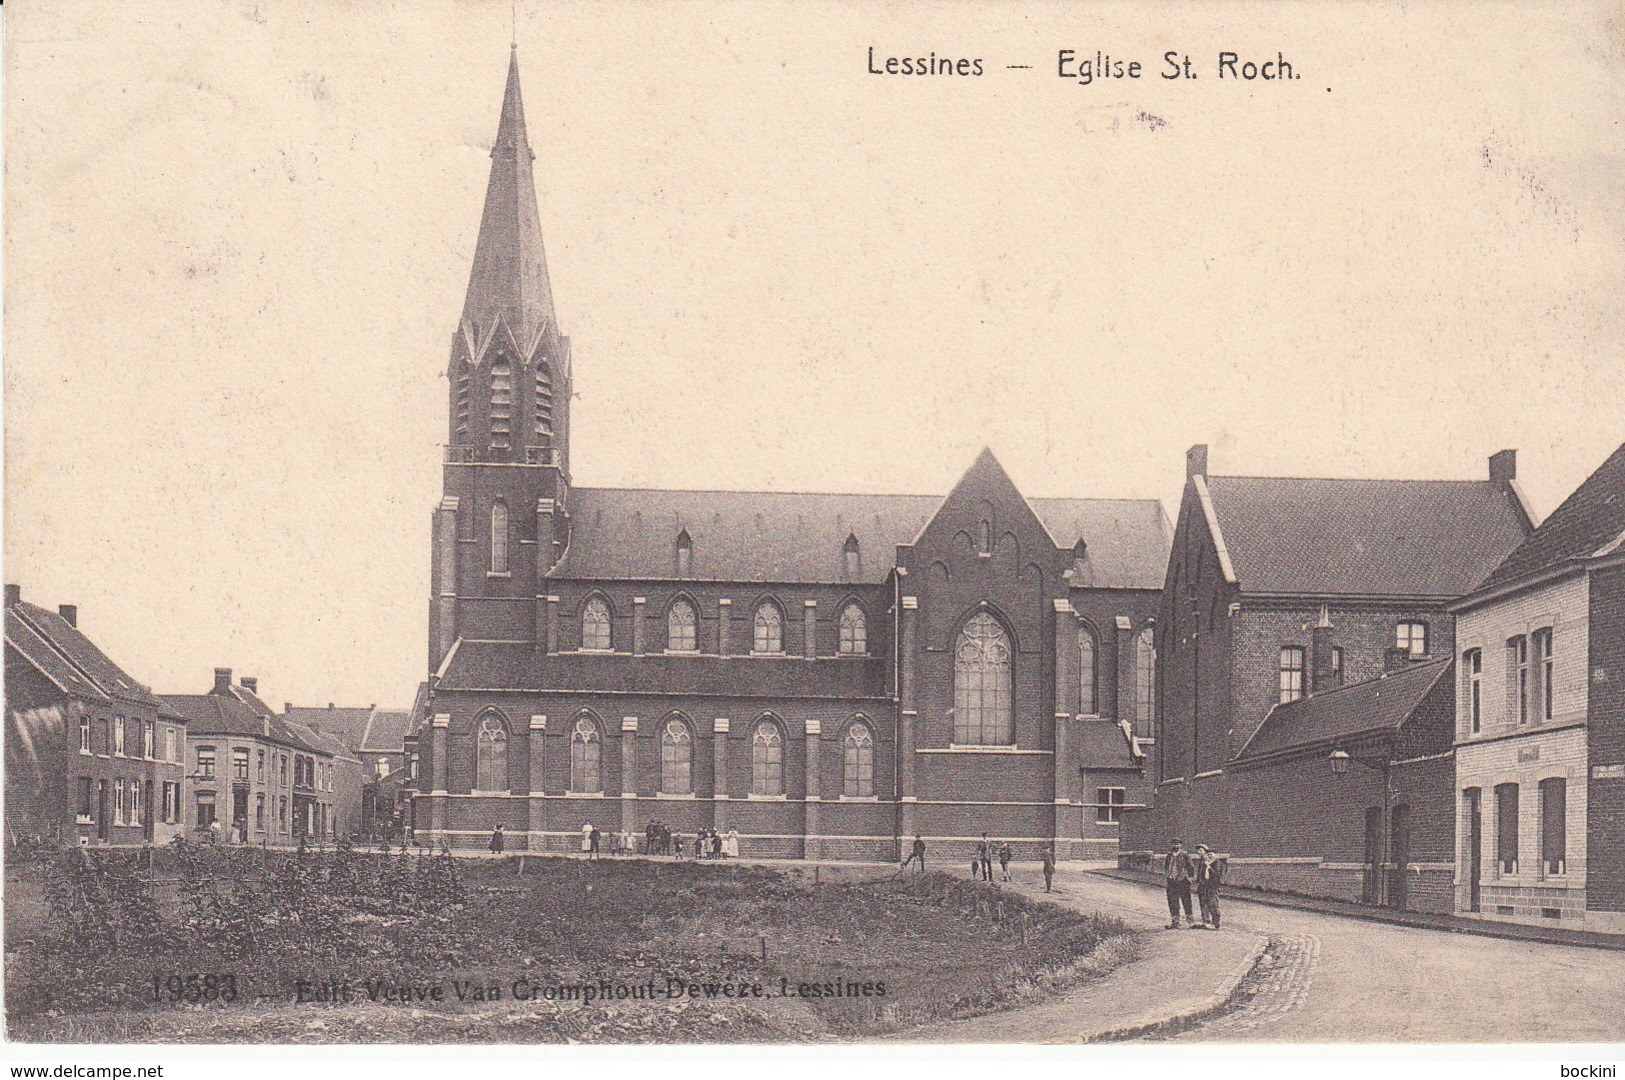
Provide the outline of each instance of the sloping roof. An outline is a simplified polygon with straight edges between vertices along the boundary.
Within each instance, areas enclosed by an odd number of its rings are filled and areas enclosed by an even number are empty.
[[[680,532],[686,531],[691,542],[690,573],[692,579],[755,582],[845,583],[844,547],[849,535],[859,542],[861,583],[882,583],[895,565],[895,548],[912,543],[942,503],[941,497],[930,496],[575,488],[570,492],[571,538],[568,551],[550,577],[596,579],[671,579],[676,577],[676,544]],[[1166,518],[1157,500],[1032,499],[1028,501],[1058,544],[1069,546],[1079,538],[1086,540],[1096,588],[1161,588],[1169,544]]]
[[[1568,560],[1593,556],[1620,542],[1625,533],[1625,444],[1623,444],[1589,477],[1520,545],[1483,582],[1481,588],[1492,589],[1538,574]]]
[[[1370,733],[1395,731],[1416,711],[1431,690],[1452,670],[1453,660],[1445,659],[1413,664],[1383,677],[1304,697],[1296,701],[1276,706],[1249,740],[1237,758],[1255,758],[1297,747],[1326,743]]]
[[[352,761],[358,760],[342,739],[336,735],[321,731],[302,724],[282,720],[276,722],[283,728],[289,731],[307,746],[337,758],[342,758]]]
[[[1211,502],[1242,591],[1247,594],[1456,598],[1471,590],[1525,538],[1528,525],[1515,497],[1506,488],[1488,481],[1411,481],[1233,477],[1207,477]]]
[[[1141,770],[1144,761],[1135,755],[1130,737],[1119,723],[1107,720],[1081,722],[1074,729],[1078,735],[1078,758],[1081,768],[1105,770]]]
[[[365,707],[288,707],[283,714],[283,720],[338,737],[347,748],[354,750],[359,748],[375,707],[370,705]]]
[[[115,697],[145,705],[162,707],[160,699],[111,660],[85,635],[55,612],[24,601],[20,601],[6,609],[6,639],[41,671],[66,689],[70,686],[93,688],[93,694],[109,698]]]
[[[399,754],[404,752],[404,738],[411,722],[411,710],[395,710],[375,709],[367,725],[357,750],[363,753]]]
[[[275,711],[256,694],[240,684],[232,684],[231,689],[233,696],[260,715],[265,716],[275,716]]]
[[[290,724],[275,716],[262,716],[252,707],[233,696],[211,693],[196,695],[163,695],[164,700],[188,722],[188,735],[219,735],[249,737],[264,739],[293,748],[321,754],[334,754],[333,746],[302,725]]]

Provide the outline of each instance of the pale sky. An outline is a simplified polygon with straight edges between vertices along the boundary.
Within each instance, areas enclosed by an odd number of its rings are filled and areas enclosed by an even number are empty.
[[[1159,497],[1174,514],[1187,445],[1209,442],[1214,473],[1477,479],[1490,452],[1515,446],[1525,490],[1546,514],[1625,438],[1625,27],[1614,4],[1168,4],[518,4],[516,36],[556,306],[575,355],[575,484],[944,493],[986,443],[1030,496]],[[162,692],[203,692],[216,664],[257,676],[270,702],[407,705],[425,669],[430,513],[439,496],[449,345],[462,306],[508,57],[509,2],[31,1],[5,5],[5,577],[38,604],[78,603],[81,626],[134,675]],[[883,56],[982,57],[982,78],[869,75],[868,48]],[[1145,78],[1080,85],[1054,74],[1059,48],[1141,61]],[[1266,83],[1216,79],[1219,50],[1290,62],[1299,79]],[[1197,81],[1158,79],[1166,50],[1191,54]]]

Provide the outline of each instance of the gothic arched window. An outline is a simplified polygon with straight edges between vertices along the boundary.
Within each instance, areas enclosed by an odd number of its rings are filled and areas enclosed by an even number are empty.
[[[1154,628],[1149,626],[1141,631],[1136,640],[1135,701],[1135,736],[1142,738],[1155,738],[1155,710],[1156,652],[1154,641]]]
[[[858,541],[855,535],[850,533],[843,546],[843,562],[845,575],[848,581],[855,580],[860,576],[861,570],[860,550]]]
[[[1002,626],[989,614],[982,612],[972,617],[961,630],[956,646],[954,663],[955,679],[955,742],[962,745],[1008,745],[1011,740],[1011,650],[1008,636]]]
[[[776,604],[770,601],[765,601],[757,607],[754,619],[754,638],[753,651],[757,653],[781,653],[783,649],[783,617]]]
[[[511,444],[512,393],[513,387],[511,366],[507,358],[499,358],[492,365],[490,373],[491,406],[490,421],[490,445],[494,448],[509,448]]]
[[[775,796],[784,794],[783,755],[783,738],[777,724],[770,720],[764,720],[757,728],[752,740],[752,780],[751,793],[755,795]]]
[[[509,572],[509,527],[508,510],[504,501],[499,499],[492,504],[491,513],[490,554],[490,569],[492,573],[503,574]]]
[[[864,613],[857,603],[850,603],[843,609],[839,618],[839,651],[841,655],[857,656],[866,655],[867,651],[866,623]]]
[[[610,651],[612,647],[611,622],[608,606],[602,598],[594,597],[588,600],[583,610],[582,619],[582,649],[590,651]]]
[[[1079,713],[1085,715],[1098,715],[1096,642],[1093,632],[1088,626],[1081,626],[1078,632],[1079,666]]]
[[[676,570],[678,578],[686,578],[692,575],[692,540],[685,528],[679,533],[676,543]]]
[[[569,790],[573,793],[596,793],[602,791],[601,766],[602,743],[597,726],[590,717],[582,716],[576,721],[572,731],[570,745],[570,777]]]
[[[476,778],[475,789],[479,791],[504,791],[508,789],[507,755],[508,736],[502,721],[497,716],[488,714],[481,721],[477,732],[476,745]]]
[[[843,744],[844,772],[843,794],[850,797],[869,797],[873,795],[874,746],[871,731],[865,723],[857,722],[851,725]]]
[[[677,599],[671,606],[668,612],[668,650],[679,652],[692,652],[697,651],[696,625],[697,619],[694,606],[684,599]]]
[[[691,776],[691,760],[692,740],[687,726],[683,720],[674,717],[665,724],[661,737],[661,792],[665,794],[688,794],[692,791]]]

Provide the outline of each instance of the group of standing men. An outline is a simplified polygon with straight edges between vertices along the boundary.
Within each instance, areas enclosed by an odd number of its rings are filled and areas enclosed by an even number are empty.
[[[1010,882],[1009,864],[1014,856],[1008,840],[995,844],[984,831],[973,852],[971,866],[973,878],[993,882],[992,859],[997,855],[1003,881]],[[910,853],[902,863],[901,870],[905,870],[916,862],[921,873],[925,870],[926,845],[922,836],[916,834]],[[1049,847],[1040,850],[1046,892],[1051,892],[1055,866],[1055,857]]]
[[[1185,851],[1181,839],[1174,838],[1165,861],[1164,870],[1167,902],[1170,914],[1170,929],[1179,929],[1181,908],[1188,927],[1220,929],[1219,890],[1224,870],[1224,862],[1204,844],[1197,844],[1195,857]],[[1193,916],[1191,895],[1193,884],[1200,904],[1202,920],[1199,924]]]

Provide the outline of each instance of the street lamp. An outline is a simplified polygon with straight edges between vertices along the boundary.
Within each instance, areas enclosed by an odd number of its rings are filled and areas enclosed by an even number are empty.
[[[1330,758],[1332,772],[1337,775],[1343,775],[1348,772],[1351,756],[1345,751],[1339,748],[1332,751]]]

